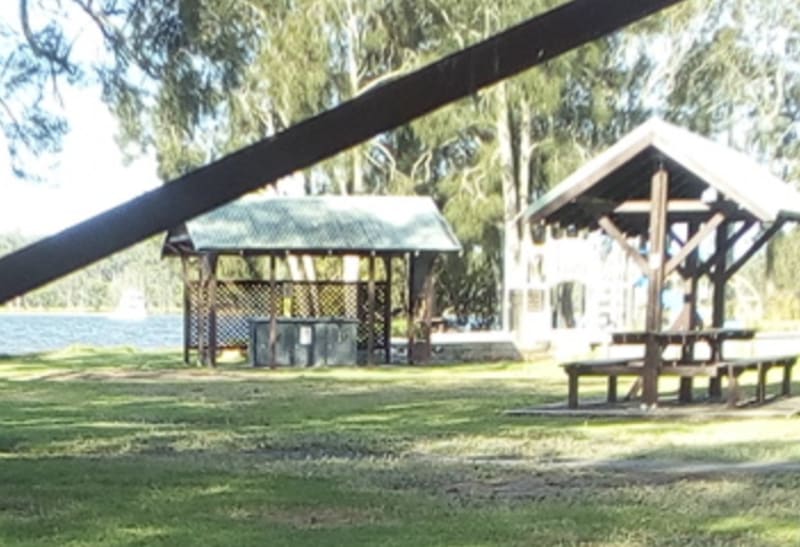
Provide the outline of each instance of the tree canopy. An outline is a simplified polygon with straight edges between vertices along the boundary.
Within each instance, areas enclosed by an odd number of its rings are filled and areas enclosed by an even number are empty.
[[[306,192],[374,193],[426,193],[435,197],[465,245],[465,254],[449,259],[440,270],[440,307],[453,308],[457,314],[495,315],[502,302],[509,322],[511,289],[524,283],[530,232],[515,220],[526,205],[591,156],[653,112],[773,162],[780,175],[793,180],[798,176],[798,121],[800,117],[800,68],[795,61],[800,47],[800,8],[791,3],[751,0],[709,3],[693,0],[618,34],[593,43],[371,141],[295,176]],[[0,77],[0,99],[11,113],[32,109],[36,116],[2,117],[2,127],[15,158],[29,142],[34,152],[55,147],[66,128],[65,121],[47,110],[42,100],[50,84],[97,75],[105,100],[121,123],[121,142],[156,151],[161,178],[167,180],[351,98],[386,81],[561,3],[556,0],[490,3],[467,0],[245,0],[143,2],[134,0],[72,0],[56,11],[35,0],[21,0],[19,32],[0,31],[0,36],[17,45],[2,59],[9,68]],[[80,13],[112,53],[106,60],[84,67],[71,56],[69,13]]]

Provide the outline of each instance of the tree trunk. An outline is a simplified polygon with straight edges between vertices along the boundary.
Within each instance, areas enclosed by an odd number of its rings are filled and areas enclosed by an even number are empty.
[[[359,28],[357,15],[351,0],[346,0],[345,38],[346,42],[345,46],[346,64],[350,95],[351,99],[358,96],[361,90],[357,52],[360,48],[359,41]],[[352,163],[352,179],[351,194],[361,194],[365,193],[363,170],[363,160],[360,147],[355,145],[350,152]]]
[[[516,310],[512,304],[512,290],[519,290],[521,295],[525,293],[523,289],[526,281],[526,255],[524,246],[530,242],[529,230],[522,230],[517,217],[526,205],[530,187],[529,167],[531,150],[530,139],[530,107],[526,101],[522,101],[516,117],[510,104],[505,83],[499,83],[496,90],[496,135],[501,169],[500,171],[504,209],[502,321],[504,329],[519,328],[523,310],[522,299],[517,300]]]

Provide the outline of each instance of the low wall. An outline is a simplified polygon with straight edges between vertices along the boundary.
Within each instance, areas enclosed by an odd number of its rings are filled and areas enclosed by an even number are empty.
[[[498,332],[467,332],[463,333],[437,333],[432,336],[430,364],[449,364],[506,361],[521,361],[544,352],[547,348],[546,344],[529,349],[521,350],[508,333]],[[408,362],[407,350],[407,341],[403,339],[392,339],[392,363],[403,364]]]

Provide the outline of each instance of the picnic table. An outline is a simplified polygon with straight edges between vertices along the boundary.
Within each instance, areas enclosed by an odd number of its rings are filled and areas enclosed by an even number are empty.
[[[753,329],[713,328],[707,329],[650,331],[629,331],[612,333],[612,343],[618,345],[657,345],[659,357],[657,375],[671,375],[680,377],[679,402],[692,402],[693,379],[698,376],[709,377],[709,398],[721,399],[721,381],[724,376],[728,382],[728,404],[735,407],[741,396],[738,377],[749,369],[757,372],[756,400],[763,403],[766,399],[767,372],[774,367],[783,369],[781,395],[789,395],[791,387],[791,371],[797,355],[785,355],[744,358],[725,358],[723,350],[724,342],[730,340],[752,340],[757,332]],[[607,401],[612,403],[617,401],[617,377],[622,376],[635,376],[636,380],[626,399],[633,397],[641,385],[641,380],[645,372],[645,357],[631,358],[595,359],[569,362],[562,365],[569,376],[568,406],[576,409],[578,405],[578,379],[582,376],[604,376],[608,378]],[[699,342],[708,346],[708,355],[700,359],[695,358],[695,346]],[[664,351],[671,346],[681,346],[680,357],[664,357]]]
[[[708,329],[678,330],[667,330],[651,332],[647,331],[625,331],[612,333],[612,343],[620,345],[628,344],[645,345],[649,340],[653,340],[663,349],[671,345],[679,345],[683,348],[693,351],[696,343],[703,342],[707,344],[710,350],[710,357],[708,361],[721,361],[723,357],[723,343],[728,340],[752,340],[757,332],[753,329],[710,328]]]

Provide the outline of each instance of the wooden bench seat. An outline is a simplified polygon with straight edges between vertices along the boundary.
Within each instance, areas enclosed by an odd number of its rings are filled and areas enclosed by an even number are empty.
[[[683,363],[676,361],[667,361],[659,369],[659,376],[677,376],[683,378],[692,378],[698,376],[706,376],[713,379],[727,377],[729,384],[729,405],[735,405],[739,397],[738,377],[748,370],[758,371],[758,380],[756,390],[756,400],[763,403],[766,398],[766,374],[772,368],[784,368],[781,395],[789,395],[791,388],[791,371],[797,357],[793,355],[776,356],[731,359],[720,362],[695,361],[690,363]],[[632,376],[641,377],[643,370],[643,359],[597,359],[568,362],[561,365],[569,377],[568,394],[568,408],[578,408],[578,384],[580,376],[604,376],[608,377],[607,392],[607,402],[612,403],[617,402],[617,377],[622,376]]]
[[[607,395],[607,400],[612,403],[617,401],[617,376],[641,376],[643,368],[643,361],[631,359],[597,359],[569,362],[561,365],[569,377],[568,398],[568,408],[578,408],[578,380],[580,376],[592,375],[607,376],[608,380]]]
[[[756,402],[763,403],[766,399],[767,372],[773,368],[783,368],[783,374],[780,395],[787,396],[791,394],[791,375],[792,369],[797,359],[797,355],[782,355],[776,356],[753,357],[727,360],[718,365],[718,376],[727,376],[729,385],[728,404],[733,407],[739,400],[739,388],[738,379],[740,375],[747,371],[756,371],[758,375],[756,387]]]

